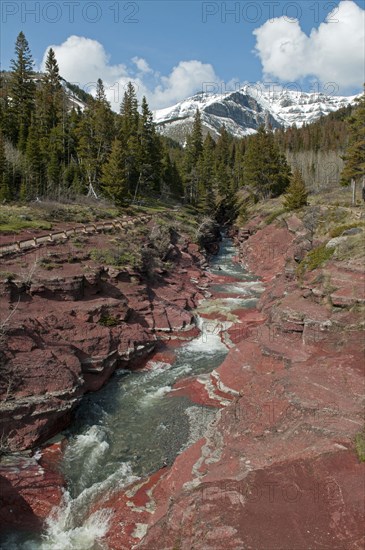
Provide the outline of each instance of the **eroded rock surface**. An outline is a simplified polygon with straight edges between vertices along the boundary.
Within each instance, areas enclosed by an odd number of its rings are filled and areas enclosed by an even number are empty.
[[[82,249],[73,247],[70,243],[53,243],[41,263],[38,251],[23,252],[4,261],[4,269],[13,274],[1,281],[0,304],[4,326],[1,337],[0,408],[0,452],[20,452],[41,445],[68,425],[76,407],[86,392],[99,390],[118,367],[137,368],[159,342],[172,338],[182,338],[195,328],[195,323],[191,310],[203,296],[210,277],[198,266],[205,261],[197,246],[183,240],[170,246],[169,251],[174,259],[170,271],[158,270],[153,278],[130,268],[124,269],[100,264],[90,258],[89,249],[103,249],[106,245],[107,236],[93,235],[84,239]],[[21,520],[25,529],[38,529],[52,507],[60,502],[63,480],[56,468],[49,467],[46,458],[51,451],[46,449],[41,461],[46,461],[44,466],[28,454],[3,460],[0,466],[2,506],[0,513],[2,528],[17,527]]]
[[[241,330],[230,329],[234,346],[221,366],[211,373],[209,380],[193,378],[177,383],[176,389],[196,402],[220,407],[216,421],[208,430],[204,438],[178,456],[171,468],[156,479],[150,477],[146,499],[134,514],[135,530],[129,529],[129,538],[123,538],[116,519],[106,539],[112,548],[136,548],[152,550],[224,549],[287,550],[319,549],[358,550],[364,547],[363,525],[365,464],[360,462],[354,448],[354,437],[363,429],[364,351],[363,325],[364,275],[361,266],[330,261],[324,268],[309,272],[299,282],[295,275],[295,265],[302,249],[309,247],[307,234],[299,219],[292,216],[287,224],[267,227],[251,236],[244,232],[239,236],[241,261],[266,281],[266,290],[259,301],[259,313],[237,312]],[[133,523],[133,496],[126,491],[112,501],[130,499],[128,521]],[[123,524],[123,507],[116,505],[115,517]]]

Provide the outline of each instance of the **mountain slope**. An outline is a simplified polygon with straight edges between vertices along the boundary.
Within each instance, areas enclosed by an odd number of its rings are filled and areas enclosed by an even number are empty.
[[[196,109],[200,110],[205,133],[210,132],[214,137],[218,135],[220,127],[224,124],[228,132],[237,137],[242,137],[256,132],[259,126],[263,124],[270,124],[273,128],[288,127],[294,124],[299,128],[305,123],[312,123],[321,117],[348,105],[353,102],[357,96],[329,96],[319,93],[296,92],[283,90],[277,92],[256,90],[254,96],[250,91],[250,87],[246,86],[237,91],[220,94],[201,92],[171,107],[154,112],[154,118],[158,128],[161,133],[183,143],[192,126],[194,116]]]

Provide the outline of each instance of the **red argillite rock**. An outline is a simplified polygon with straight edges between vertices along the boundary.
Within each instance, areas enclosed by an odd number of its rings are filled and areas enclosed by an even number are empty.
[[[84,265],[85,249],[80,263],[63,263],[49,272],[45,269],[38,269],[32,276],[32,280],[25,283],[15,277],[13,282],[3,282],[0,295],[0,308],[8,316],[0,382],[0,420],[3,446],[12,451],[30,448],[45,441],[67,426],[72,412],[85,392],[98,390],[109,378],[118,366],[125,366],[133,359],[134,363],[152,351],[159,337],[168,338],[168,334],[186,332],[194,327],[194,319],[189,309],[195,307],[203,295],[197,286],[205,284],[207,277],[203,272],[192,268],[194,262],[203,259],[194,245],[191,251],[184,251],[184,262],[192,269],[182,274],[177,253],[177,268],[171,274],[158,275],[151,281],[135,273],[97,266],[88,259],[87,271]],[[52,247],[53,254],[60,262],[62,246]],[[15,259],[7,261],[9,270],[20,269]],[[29,252],[26,260],[31,264],[37,260],[36,253]]]
[[[185,245],[183,254],[177,244],[174,248],[176,264],[170,274],[162,271],[151,280],[132,270],[101,266],[90,258],[89,249],[104,249],[108,239],[107,235],[87,236],[81,252],[69,243],[55,244],[44,250],[44,266],[38,259],[39,250],[23,253],[20,262],[18,257],[11,257],[2,263],[13,277],[0,283],[0,307],[6,326],[1,337],[0,404],[0,453],[6,453],[33,448],[43,443],[66,427],[70,422],[74,410],[86,392],[98,390],[118,367],[139,368],[159,340],[190,334],[194,320],[189,309],[195,307],[203,293],[209,277],[194,265],[205,260],[194,245],[190,251]],[[53,451],[52,447],[43,452],[42,459],[11,457],[2,459],[0,466],[2,506],[0,510],[0,530],[19,527],[39,530],[42,522],[53,506],[59,503],[63,479],[57,471],[47,466],[46,462]],[[54,265],[46,254],[47,250],[54,260]],[[26,273],[21,265],[28,265]]]
[[[361,550],[365,543],[363,526],[365,463],[360,463],[353,441],[363,428],[364,353],[363,318],[358,306],[364,300],[363,273],[357,266],[331,262],[324,268],[308,273],[300,286],[288,267],[298,253],[298,247],[307,246],[307,235],[298,217],[287,219],[287,227],[271,225],[251,236],[243,233],[240,247],[242,260],[268,283],[259,303],[260,315],[241,315],[245,330],[235,332],[234,327],[230,329],[235,344],[221,366],[210,374],[209,397],[224,405],[202,439],[178,456],[170,470],[151,487],[140,528],[134,531],[135,548],[149,550],[231,549],[276,550],[330,549],[339,550]],[[204,402],[202,391],[197,391],[197,379],[176,384],[177,390]],[[117,526],[113,523],[113,529],[106,538],[113,549],[130,547],[112,544]],[[134,517],[137,525],[139,510]]]
[[[3,531],[17,529],[35,531],[40,530],[43,520],[49,515],[53,508],[59,505],[62,500],[62,488],[64,480],[59,468],[59,464],[62,456],[62,443],[55,443],[38,452],[35,456],[26,458],[12,457],[7,458],[0,463],[0,523]]]

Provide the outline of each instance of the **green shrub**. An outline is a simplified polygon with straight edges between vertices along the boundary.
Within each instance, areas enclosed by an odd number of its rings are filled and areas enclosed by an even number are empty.
[[[311,250],[307,253],[305,257],[300,263],[297,271],[298,275],[303,275],[307,271],[312,271],[321,266],[322,264],[330,259],[334,253],[335,249],[331,247],[332,248],[326,248],[326,244],[321,244],[321,245]]]
[[[96,262],[107,265],[118,267],[131,266],[137,268],[140,266],[141,260],[140,255],[138,251],[133,249],[128,251],[117,247],[114,249],[92,249],[90,252],[90,258]]]
[[[361,462],[365,462],[365,429],[364,431],[357,434],[356,433],[355,440],[355,447],[357,455],[360,461]]]
[[[4,280],[11,281],[15,279],[16,278],[16,274],[12,272],[2,271],[0,271],[0,280]]]
[[[111,327],[116,326],[120,324],[120,319],[116,317],[109,314],[105,314],[103,315],[102,315],[99,321],[99,324],[105,327]]]
[[[39,267],[40,267],[46,270],[50,270],[49,271],[58,267],[50,258],[42,258],[38,263]]]

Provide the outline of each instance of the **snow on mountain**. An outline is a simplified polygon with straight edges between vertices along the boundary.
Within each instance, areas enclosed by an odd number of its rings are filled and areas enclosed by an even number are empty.
[[[244,87],[237,91],[220,94],[201,92],[171,107],[159,110],[154,113],[154,119],[160,132],[180,142],[184,142],[187,134],[191,129],[196,110],[200,109],[204,133],[210,132],[213,136],[217,136],[220,128],[224,124],[228,132],[237,137],[245,136],[256,132],[259,126],[263,124],[271,124],[272,128],[288,127],[294,124],[299,128],[305,123],[311,123],[321,117],[348,105],[354,101],[357,96],[332,96],[319,93],[309,93],[284,90],[275,92],[269,91],[261,91],[253,94],[249,87]]]

